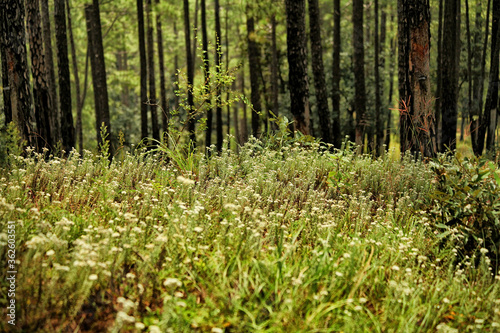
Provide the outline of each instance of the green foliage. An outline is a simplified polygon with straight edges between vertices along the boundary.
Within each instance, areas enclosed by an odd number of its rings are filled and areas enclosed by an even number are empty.
[[[500,172],[497,168],[497,164],[484,158],[463,158],[459,156],[448,158],[444,156],[431,162],[431,168],[434,172],[436,185],[429,198],[432,208],[431,215],[437,222],[436,227],[440,232],[439,237],[452,241],[458,250],[461,258],[477,255],[477,251],[481,249],[494,261],[493,269],[497,270],[500,241]]]
[[[15,157],[20,156],[23,150],[23,142],[18,129],[14,122],[10,122],[6,127],[0,127],[0,168],[13,167],[15,164]]]
[[[481,260],[477,266],[456,267],[450,248],[439,248],[440,238],[434,234],[428,216],[420,211],[428,207],[423,199],[434,187],[429,166],[412,160],[409,156],[395,162],[386,155],[377,159],[357,155],[348,144],[341,150],[334,152],[316,142],[301,141],[289,136],[283,124],[282,133],[266,142],[252,138],[236,152],[224,147],[219,154],[207,155],[173,145],[159,145],[156,151],[136,150],[102,164],[102,157],[86,151],[83,159],[74,151],[68,159],[55,158],[47,160],[35,154],[17,158],[18,164],[0,177],[0,221],[16,221],[16,253],[18,276],[16,293],[19,330],[30,332],[99,331],[202,332],[359,332],[496,331],[500,325],[500,297],[498,278],[492,281],[487,260]],[[0,258],[6,258],[6,223],[0,223]],[[0,275],[2,295],[7,287],[4,269]],[[7,321],[0,321],[0,332],[6,329]],[[5,300],[0,299],[0,307],[6,308]]]

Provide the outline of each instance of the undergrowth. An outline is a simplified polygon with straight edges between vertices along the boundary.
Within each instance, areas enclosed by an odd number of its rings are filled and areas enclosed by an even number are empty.
[[[3,314],[0,329],[28,332],[104,331],[123,332],[447,332],[498,331],[500,326],[499,276],[487,254],[486,244],[475,244],[475,263],[465,256],[461,243],[443,236],[441,227],[454,217],[468,219],[467,207],[448,203],[453,197],[444,190],[451,180],[458,187],[465,174],[458,175],[453,161],[425,165],[408,155],[396,162],[386,155],[377,159],[357,155],[349,144],[336,152],[308,138],[297,140],[275,138],[267,141],[252,139],[237,152],[224,148],[220,154],[203,154],[188,149],[185,155],[162,146],[153,152],[139,150],[134,154],[124,153],[110,163],[107,157],[86,152],[83,159],[74,150],[67,159],[47,158],[30,150],[22,157],[16,156],[0,177],[0,258],[7,263],[7,221],[15,221],[17,272],[16,306],[17,326],[8,328],[6,317],[6,299],[0,299]],[[7,294],[6,269],[0,273],[2,296]],[[487,177],[496,190],[494,169]],[[445,170],[446,179],[436,178],[436,170]],[[489,219],[489,211],[479,216],[476,221]],[[490,207],[497,215],[498,207]]]

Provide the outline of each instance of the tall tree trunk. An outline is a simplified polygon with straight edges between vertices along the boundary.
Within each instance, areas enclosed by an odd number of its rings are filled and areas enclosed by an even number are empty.
[[[468,103],[466,115],[464,114],[462,118],[462,126],[461,131],[460,140],[463,141],[464,135],[464,123],[466,116],[470,119],[470,116],[472,108],[472,87],[473,89],[472,82],[472,53],[471,40],[472,38],[470,30],[469,4],[468,0],[465,0],[466,14],[466,23],[467,45],[467,70],[468,92]]]
[[[228,8],[228,4],[226,4],[225,11],[225,49],[226,63],[225,70],[227,74],[229,71],[229,64],[230,60],[229,55],[229,35],[228,12],[229,12]],[[230,98],[230,92],[228,88],[226,92],[226,96],[227,120],[227,133],[229,137],[231,134],[231,106],[229,102]],[[234,86],[234,82],[233,80],[233,84]]]
[[[163,137],[165,137],[165,134],[168,134],[168,111],[169,113],[168,106],[166,88],[165,65],[163,45],[163,40],[161,18],[160,10],[158,10],[156,17],[157,42],[158,52],[159,69],[160,83],[160,101],[162,116],[162,123]],[[159,5],[160,4],[160,0],[156,0],[156,4]],[[168,143],[168,140],[165,140],[165,143]]]
[[[401,137],[407,141],[401,141],[402,153],[408,149],[423,156],[433,156],[436,151],[434,139],[434,119],[431,107],[430,74],[429,64],[430,60],[430,10],[428,0],[402,0],[398,9],[400,34],[400,51],[399,55],[400,77],[400,99],[406,104],[401,112],[405,127],[400,128],[407,133]]]
[[[198,32],[198,21],[199,1],[195,0],[194,22],[193,29],[192,49],[193,68],[196,68],[197,54],[198,42],[197,38]]]
[[[247,8],[247,19],[246,23],[247,27],[247,33],[248,53],[250,72],[251,97],[252,109],[252,135],[256,137],[260,136],[260,114],[261,110],[260,89],[259,84],[260,52],[258,44],[255,38],[255,22],[252,12],[251,14]]]
[[[205,145],[208,149],[211,146],[213,115],[209,90],[210,90],[210,68],[209,64],[208,43],[207,25],[206,18],[206,0],[201,0],[201,17],[202,39],[203,59],[204,77],[205,81],[204,88],[204,92],[206,95],[205,103],[206,105],[207,115],[205,139]]]
[[[179,97],[177,93],[179,90],[178,79],[177,74],[180,68],[179,67],[178,54],[177,50],[174,50],[174,73],[172,77],[173,77],[174,85],[174,110],[178,111],[179,109]],[[174,36],[175,41],[175,45],[178,45],[178,32],[176,23],[174,20],[173,24]]]
[[[187,96],[187,123],[190,141],[194,147],[196,143],[195,122],[193,89],[194,73],[194,69],[192,56],[191,49],[190,25],[189,10],[189,0],[183,0],[184,17],[185,39],[186,54],[187,70],[187,83],[188,87]]]
[[[73,74],[75,81],[75,88],[77,109],[76,132],[76,140],[78,143],[79,151],[80,155],[83,155],[83,141],[82,118],[82,114],[84,99],[84,95],[81,95],[80,88],[80,84],[78,68],[77,62],[76,49],[74,40],[71,19],[71,13],[69,0],[66,0],[66,5],[68,20],[68,28],[72,58]],[[88,60],[89,54],[87,49],[86,63]]]
[[[362,149],[365,129],[367,125],[366,112],[366,90],[365,85],[364,56],[363,25],[363,0],[353,0],[353,13],[352,17],[353,25],[353,40],[352,38],[353,48],[354,82],[355,88],[354,107],[354,111],[356,114],[356,126],[355,141],[359,148]]]
[[[309,9],[310,38],[311,42],[312,68],[313,72],[318,114],[322,138],[325,143],[333,143],[330,116],[330,112],[328,104],[328,96],[326,90],[326,86],[322,51],[321,24],[318,0],[308,0]]]
[[[333,34],[333,54],[332,77],[332,95],[333,115],[332,130],[334,145],[336,148],[340,148],[342,143],[342,136],[340,124],[341,115],[340,114],[340,77],[341,79],[340,69],[341,36],[341,13],[340,0],[334,0],[334,8],[333,19],[334,23]]]
[[[278,56],[276,38],[276,26],[277,28],[276,16],[274,13],[271,18],[271,78],[272,100],[272,110],[275,116],[279,116],[279,94],[278,71],[278,67],[279,65],[278,60]],[[275,130],[277,129],[276,123],[273,122],[271,126],[272,129]]]
[[[154,33],[152,13],[152,0],[146,0],[146,11],[147,33],[147,62],[148,70],[149,100],[148,104],[150,111],[152,123],[152,134],[154,140],[159,141],[160,139],[160,134],[158,120],[156,94],[155,64],[154,59],[155,54],[154,49]]]
[[[439,10],[438,25],[437,48],[437,61],[436,82],[435,101],[436,135],[437,143],[439,151],[441,146],[442,132],[442,72],[443,45],[442,39],[443,35],[443,0],[439,0]]]
[[[442,124],[442,138],[441,151],[445,151],[448,148],[452,150],[456,149],[457,116],[458,112],[457,108],[458,94],[459,87],[458,82],[459,64],[460,44],[459,40],[460,36],[459,0],[445,0],[443,30],[443,50],[446,50],[447,56],[442,58],[442,92],[441,96]]]
[[[148,121],[147,92],[147,61],[146,54],[144,20],[144,11],[143,0],[137,0],[138,29],[138,33],[140,65],[140,99],[141,121],[141,139],[143,140],[147,139],[148,135]]]
[[[27,145],[33,146],[35,142],[32,139],[32,127],[30,123],[32,104],[28,69],[27,62],[26,39],[24,24],[25,10],[23,1],[19,0],[0,0],[0,20],[2,35],[2,52],[5,52],[8,66],[7,67],[8,86],[9,88],[12,113],[12,119],[17,126],[19,130],[21,137]]]
[[[498,100],[499,78],[500,45],[500,1],[493,0],[492,17],[491,52],[489,82],[487,96],[485,102],[484,117],[483,126],[486,130],[480,140],[484,140],[484,134],[486,137],[486,148],[489,152],[494,148],[495,138],[495,134],[497,119]]]
[[[222,108],[222,106],[221,93],[222,95],[221,86],[222,82],[221,83],[217,78],[216,96],[216,139],[217,137],[216,144],[217,150],[219,153],[222,149],[223,139]],[[215,29],[216,47],[215,58],[216,72],[218,78],[221,71],[221,53],[222,47],[221,38],[220,11],[219,0],[215,0],[214,4],[215,6]]]
[[[374,30],[375,28],[374,37],[374,41],[375,53],[374,57],[375,91],[375,136],[376,134],[374,150],[376,156],[380,156],[382,148],[383,142],[383,125],[381,111],[381,86],[380,73],[379,68],[381,63],[379,57],[380,52],[379,27],[379,0],[374,0]]]
[[[291,111],[294,117],[294,123],[295,129],[306,135],[310,135],[310,119],[309,96],[309,91],[307,69],[307,45],[305,15],[305,0],[286,0],[287,40],[287,51],[289,67],[289,83],[291,106]]]
[[[50,126],[49,116],[50,108],[50,98],[46,81],[46,72],[43,51],[43,43],[41,27],[41,20],[38,0],[27,1],[27,25],[29,37],[31,60],[31,67],[33,75],[33,90],[35,117],[39,138],[37,146],[40,152],[42,147],[47,147],[52,149],[53,145]]]
[[[389,105],[383,102],[384,96],[384,80],[382,77],[380,80],[379,92],[381,97],[380,128],[377,127],[377,138],[380,149],[383,153],[383,149],[387,149],[387,147],[383,147],[386,139],[385,135],[387,131],[386,120],[390,113],[390,109],[386,106]],[[381,56],[379,59],[379,67],[385,74],[385,55],[387,31],[387,15],[386,8],[384,4],[380,8],[380,31],[379,48],[379,52]]]
[[[99,0],[93,0],[93,4],[86,5],[85,10],[87,22],[87,27],[91,58],[92,80],[93,84],[96,119],[97,142],[99,150],[104,143],[104,139],[101,135],[101,127],[105,125],[107,134],[109,135],[108,140],[112,138],[111,133],[110,114],[109,107],[107,86],[104,53],[101,28],[99,5]],[[112,158],[113,154],[113,145],[109,146],[109,157]]]
[[[55,71],[53,51],[52,43],[51,42],[52,36],[50,24],[50,17],[48,0],[41,0],[41,8],[42,30],[44,42],[44,50],[46,70],[47,82],[51,104],[52,108],[49,115],[50,116],[51,136],[54,143],[61,141],[61,128],[60,130],[61,120],[60,111],[56,85]]]
[[[9,87],[8,68],[7,57],[5,45],[3,43],[3,33],[4,35],[2,24],[0,24],[0,46],[2,73],[2,87],[4,87],[2,90],[3,99],[4,123],[6,127],[12,120],[12,108],[10,96],[10,90],[4,88]],[[3,11],[1,14],[3,20],[4,16]]]
[[[66,23],[65,6],[64,0],[54,0],[55,8],[54,14],[55,18],[56,42],[58,63],[59,91],[59,102],[61,114],[61,124],[62,146],[63,149],[68,155],[75,146],[75,131],[73,121],[71,95],[71,86],[69,65]]]

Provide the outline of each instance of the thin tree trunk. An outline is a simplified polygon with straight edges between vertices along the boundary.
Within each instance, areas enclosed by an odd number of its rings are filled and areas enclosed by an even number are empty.
[[[380,124],[380,128],[378,128],[377,136],[378,144],[381,148],[381,152],[383,152],[383,149],[387,149],[387,146],[383,147],[385,140],[386,140],[385,135],[387,131],[386,123],[385,121],[388,117],[391,111],[383,101],[384,93],[384,79],[380,78],[380,83],[381,109],[380,113],[381,115]],[[387,30],[387,14],[386,9],[384,3],[380,8],[381,15],[380,30],[380,40],[379,51],[381,55],[380,60],[379,66],[385,74],[385,55]]]
[[[243,114],[243,118],[240,125],[241,129],[241,143],[242,145],[246,142],[248,141],[248,121],[247,108],[247,104],[243,102],[242,101]],[[241,92],[244,96],[245,94],[245,66],[243,62],[240,78]]]
[[[201,14],[202,36],[202,41],[204,72],[205,85],[204,86],[204,92],[206,95],[205,103],[207,108],[207,115],[205,139],[205,146],[208,148],[212,145],[212,132],[213,114],[209,90],[210,90],[210,68],[209,64],[208,43],[207,25],[206,18],[206,0],[201,0]]]
[[[458,114],[457,106],[459,85],[458,87],[459,57],[460,50],[459,35],[459,0],[445,0],[443,30],[443,48],[447,53],[447,57],[443,57],[442,66],[442,100],[441,104],[442,114],[442,140],[441,151],[445,151],[447,148],[452,150],[456,149],[457,116]]]
[[[271,57],[272,55],[271,62],[271,78],[272,100],[272,110],[275,116],[279,116],[279,95],[278,72],[278,67],[279,65],[278,60],[278,56],[276,38],[276,26],[277,28],[276,16],[277,15],[273,14],[271,20]],[[274,121],[270,127],[274,130],[278,129]]]
[[[101,27],[99,5],[99,0],[93,0],[93,4],[86,5],[85,10],[87,21],[87,26],[89,37],[89,43],[90,47],[92,76],[94,95],[96,118],[97,141],[99,150],[105,144],[104,139],[101,134],[101,127],[106,126],[106,133],[109,135],[108,140],[112,139],[112,131],[110,121],[110,117],[108,96],[105,63]],[[113,158],[113,145],[109,145],[109,158]]]
[[[148,135],[148,119],[147,94],[147,68],[146,49],[145,42],[144,19],[144,11],[143,0],[137,0],[138,29],[138,33],[140,65],[140,99],[141,121],[141,139],[143,140],[147,139]]]
[[[214,4],[215,6],[215,33],[216,45],[215,60],[217,80],[216,95],[216,144],[217,150],[219,153],[222,149],[223,139],[222,108],[222,103],[221,96],[222,92],[221,87],[222,82],[219,82],[219,77],[221,73],[221,54],[222,50],[221,45],[221,38],[220,11],[219,0],[215,0]]]
[[[162,127],[163,133],[162,137],[165,138],[166,133],[168,136],[168,112],[169,112],[168,108],[166,90],[165,65],[163,45],[163,41],[161,17],[160,10],[157,10],[156,21],[157,38],[158,58],[159,65],[160,87],[160,101],[162,117]],[[160,0],[156,0],[156,4],[159,5],[160,4]],[[168,139],[164,142],[168,144]]]
[[[480,136],[480,140],[484,140],[484,136],[486,136],[486,147],[487,151],[492,151],[494,147],[496,124],[496,117],[498,105],[499,73],[500,47],[500,1],[493,1],[492,16],[492,31],[491,50],[490,69],[489,82],[486,100],[485,103],[483,127],[486,129],[482,139]]]
[[[340,63],[341,41],[341,13],[340,0],[334,0],[334,8],[333,19],[334,23],[333,36],[333,54],[332,77],[332,96],[333,114],[332,131],[334,143],[334,147],[340,148],[343,140],[340,125],[340,86]]]
[[[82,120],[83,100],[84,96],[81,95],[80,89],[80,85],[75,44],[74,41],[72,25],[71,18],[71,13],[69,0],[66,0],[66,5],[68,20],[68,28],[70,44],[72,58],[73,74],[75,82],[75,88],[77,109],[76,132],[76,140],[78,143],[79,151],[80,155],[83,155],[83,139]]]
[[[443,10],[443,0],[439,0],[439,9],[437,45],[437,65],[436,80],[435,105],[436,131],[437,139],[437,143],[438,147],[441,147],[442,129],[442,70],[442,58],[443,52],[442,43]]]
[[[466,14],[466,23],[467,45],[467,68],[468,90],[468,105],[466,114],[464,114],[462,118],[462,122],[460,140],[463,141],[464,137],[464,121],[465,117],[470,118],[472,107],[472,57],[471,38],[472,38],[470,30],[469,8],[469,4],[468,0],[465,0]]]
[[[363,0],[353,0],[353,13],[352,17],[353,25],[353,40],[352,38],[353,48],[354,82],[355,88],[354,107],[354,111],[356,114],[356,136],[355,141],[359,148],[357,149],[362,149],[363,145],[363,141],[366,125],[367,127],[366,110],[366,90],[365,85],[364,54],[363,27]]]
[[[187,70],[187,82],[188,88],[187,95],[187,123],[190,141],[193,146],[196,146],[195,119],[194,101],[193,92],[194,70],[192,55],[191,50],[190,24],[189,11],[189,0],[183,0],[184,17],[185,39],[186,54]]]
[[[229,35],[228,14],[229,11],[226,3],[225,12],[225,52],[226,60],[225,69],[227,74],[229,71],[229,64],[230,60],[229,55]],[[229,137],[231,134],[231,106],[229,102],[230,97],[230,93],[228,88],[226,92],[227,116],[227,133]]]
[[[179,109],[179,97],[177,93],[179,91],[178,78],[177,74],[179,69],[178,53],[176,49],[174,52],[174,76],[173,74],[174,82],[174,110],[178,111]],[[173,25],[175,44],[178,45],[178,32],[176,22],[174,21]]]
[[[31,60],[31,67],[34,81],[33,86],[34,108],[38,134],[37,147],[40,152],[44,146],[52,150],[53,145],[50,126],[49,116],[50,108],[50,98],[46,81],[46,72],[43,51],[43,43],[41,27],[41,20],[38,0],[27,1],[27,26],[28,30]]]
[[[59,102],[61,113],[61,125],[62,147],[66,154],[69,154],[71,150],[75,147],[75,131],[73,121],[71,95],[71,86],[68,53],[67,34],[65,8],[64,0],[54,0],[55,9],[54,13],[55,19],[56,42],[58,63],[59,91]]]
[[[152,14],[152,0],[146,0],[146,11],[147,33],[146,37],[147,41],[147,59],[148,73],[149,99],[148,103],[150,111],[152,122],[152,134],[154,140],[159,141],[160,139],[160,134],[158,120],[156,93],[155,65],[154,58],[154,32]]]
[[[49,115],[50,117],[51,135],[54,143],[61,141],[61,128],[60,130],[61,121],[59,104],[57,92],[53,51],[51,40],[52,36],[50,24],[50,15],[49,11],[48,0],[41,0],[41,8],[42,30],[44,42],[44,50],[46,70],[47,82],[52,109]]]
[[[378,0],[374,0],[374,28],[375,30],[374,35],[375,39],[374,43],[375,51],[374,59],[375,89],[375,132],[376,136],[374,148],[375,156],[380,156],[383,142],[383,126],[381,112],[381,84],[379,68],[380,66],[380,61],[379,56],[380,52],[379,29],[379,5]]]
[[[309,135],[311,130],[310,123],[309,88],[307,70],[307,44],[305,16],[305,0],[286,0],[287,42],[287,51],[289,67],[289,84],[291,104],[291,111],[295,120],[294,124],[295,130],[300,132],[305,135]]]
[[[0,23],[0,46],[2,73],[2,87],[4,87],[2,90],[3,99],[4,117],[5,115],[4,122],[6,127],[12,120],[12,108],[10,96],[10,89],[4,89],[5,87],[9,87],[8,68],[7,70],[8,65],[7,60],[6,49],[2,41],[3,37],[2,25]]]
[[[260,117],[259,113],[262,111],[261,104],[259,86],[259,72],[260,52],[258,44],[255,38],[255,22],[253,16],[247,16],[247,33],[248,53],[250,72],[251,97],[252,109],[252,135],[257,138],[260,134]]]
[[[198,45],[197,34],[198,36],[198,20],[199,2],[200,1],[196,0],[195,1],[194,21],[193,30],[192,51],[193,67],[194,68],[196,68],[197,51]]]
[[[322,140],[326,143],[333,143],[331,132],[330,112],[328,104],[328,98],[326,90],[326,81],[325,79],[322,50],[321,26],[318,0],[308,0],[309,8],[310,40],[311,44],[312,66],[316,96],[316,100]]]

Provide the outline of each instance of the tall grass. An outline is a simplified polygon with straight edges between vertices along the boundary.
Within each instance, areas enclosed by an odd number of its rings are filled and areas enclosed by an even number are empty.
[[[18,325],[13,328],[4,319],[0,323],[0,330],[31,332],[101,331],[124,332],[435,332],[498,331],[500,326],[500,302],[499,285],[482,251],[478,265],[456,261],[457,250],[451,242],[445,243],[436,235],[428,198],[434,190],[435,176],[428,166],[407,156],[394,160],[387,155],[377,159],[357,155],[349,147],[333,153],[314,142],[281,142],[277,144],[252,139],[237,152],[226,149],[210,157],[194,152],[168,159],[161,152],[128,154],[110,164],[107,157],[86,153],[83,159],[74,151],[68,159],[47,158],[32,152],[16,159],[14,165],[0,175],[0,241],[6,245],[7,221],[16,221],[18,272],[17,307]],[[3,270],[0,274],[3,296],[7,286]],[[6,263],[6,247],[1,246],[0,256]],[[2,312],[7,306],[2,297]]]

